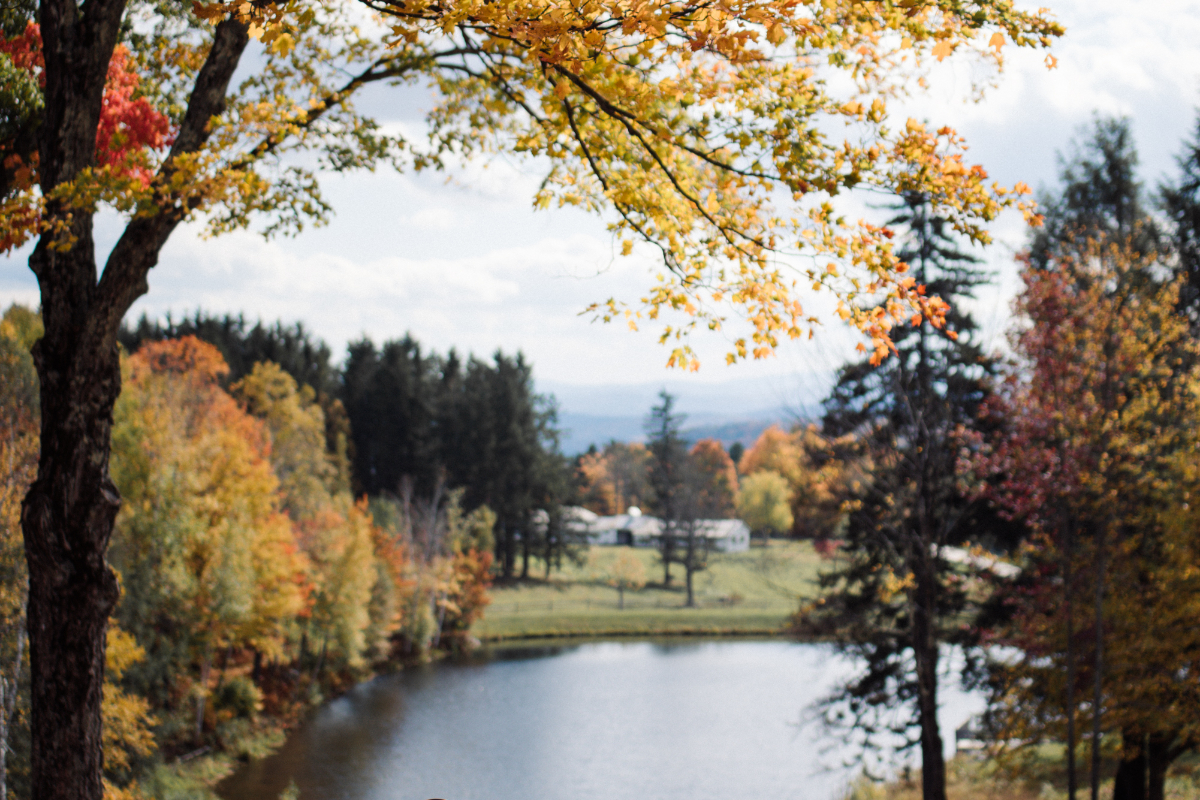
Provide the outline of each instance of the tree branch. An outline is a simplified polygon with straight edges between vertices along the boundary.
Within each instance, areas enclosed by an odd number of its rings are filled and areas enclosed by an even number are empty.
[[[148,290],[146,279],[149,270],[156,265],[161,248],[186,213],[186,207],[176,206],[159,210],[155,215],[137,217],[130,221],[107,261],[97,291],[96,313],[89,321],[101,331],[115,333],[122,317],[134,300]],[[199,151],[211,135],[211,120],[224,111],[229,84],[249,40],[247,24],[230,17],[217,25],[212,46],[198,75],[177,138],[153,182],[158,186],[167,185],[176,172],[176,162],[179,157]]]

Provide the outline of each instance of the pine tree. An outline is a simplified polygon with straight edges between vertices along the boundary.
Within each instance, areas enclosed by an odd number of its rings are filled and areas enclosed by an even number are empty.
[[[397,493],[403,480],[413,480],[418,496],[430,496],[439,480],[438,447],[434,427],[437,382],[442,362],[434,355],[424,353],[419,343],[409,335],[402,339],[385,342],[379,350],[368,338],[350,344],[343,377],[343,399],[349,419],[354,448],[353,473],[357,491],[373,495],[384,492]]]
[[[670,568],[678,559],[678,529],[684,514],[686,477],[688,456],[687,444],[681,433],[681,426],[687,417],[675,410],[675,397],[663,389],[659,394],[660,404],[653,407],[645,423],[648,440],[647,447],[651,455],[649,480],[653,495],[651,509],[661,521],[662,528],[659,539],[659,557],[664,570],[663,587],[670,586],[672,578]]]
[[[1200,115],[1197,116],[1194,137],[1184,144],[1183,152],[1177,159],[1179,174],[1178,181],[1160,186],[1158,204],[1170,222],[1170,237],[1177,273],[1185,277],[1180,293],[1180,306],[1188,316],[1194,331],[1200,328]]]
[[[825,402],[824,433],[832,438],[852,434],[859,455],[874,466],[852,495],[839,568],[822,576],[823,602],[797,615],[799,631],[838,635],[844,649],[866,665],[863,671],[825,704],[828,721],[853,722],[870,746],[879,723],[922,751],[924,800],[946,800],[943,746],[936,716],[940,643],[963,643],[962,614],[968,611],[969,598],[953,564],[945,559],[943,548],[985,536],[988,512],[960,495],[955,481],[956,429],[973,424],[979,406],[988,395],[993,364],[974,339],[976,324],[962,305],[987,278],[977,269],[978,259],[958,248],[948,222],[932,214],[926,197],[905,195],[888,224],[904,231],[899,256],[909,264],[915,280],[951,304],[944,330],[922,321],[893,333],[897,352],[877,366],[865,361],[843,367],[830,397]]]
[[[1065,158],[1060,155],[1060,189],[1038,198],[1044,221],[1042,226],[1034,230],[1030,245],[1030,260],[1035,267],[1045,268],[1054,255],[1085,248],[1087,239],[1128,240],[1133,254],[1149,254],[1162,246],[1162,233],[1151,218],[1137,173],[1138,157],[1129,118],[1096,117],[1089,134],[1079,136],[1072,145],[1072,153]]]
[[[459,378],[442,384],[453,391],[443,397],[439,428],[442,446],[441,456],[450,484],[465,488],[464,506],[470,510],[485,504],[497,514],[496,560],[505,579],[514,578],[518,558],[521,562],[520,577],[528,577],[531,557],[547,554],[547,537],[566,543],[558,525],[538,525],[534,511],[546,510],[552,524],[559,517],[558,508],[567,490],[567,466],[558,453],[555,409],[550,401],[534,392],[531,366],[520,353],[509,357],[498,351],[490,363],[471,357]]]

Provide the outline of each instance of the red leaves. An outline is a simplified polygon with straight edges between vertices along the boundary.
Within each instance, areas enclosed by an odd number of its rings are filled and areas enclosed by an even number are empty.
[[[16,67],[26,70],[31,74],[38,74],[41,83],[40,74],[43,67],[43,62],[41,49],[40,28],[36,23],[28,22],[25,32],[9,40],[0,37],[0,51],[6,54]]]
[[[170,119],[155,109],[145,97],[134,97],[141,81],[127,47],[118,44],[109,65],[101,114],[96,137],[96,162],[103,167],[125,165],[120,175],[135,177],[145,184],[149,183],[152,173],[145,165],[138,163],[135,156],[145,149],[157,150],[168,146],[172,140]],[[0,38],[0,51],[6,54],[14,64],[37,78],[39,85],[44,85],[44,66],[39,25],[30,21],[23,33],[11,39]],[[0,153],[5,149],[5,143],[0,142]]]
[[[118,166],[125,163],[125,174],[136,177],[147,186],[154,174],[147,168],[132,157],[144,148],[160,149],[170,144],[172,138],[169,119],[154,108],[145,97],[133,97],[141,78],[133,71],[128,49],[118,44],[109,65],[100,121],[97,130],[97,161],[100,166]]]

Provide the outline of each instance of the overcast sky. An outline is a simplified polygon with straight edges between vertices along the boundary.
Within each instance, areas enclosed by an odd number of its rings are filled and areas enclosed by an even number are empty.
[[[694,340],[705,361],[700,374],[683,376],[665,371],[666,351],[649,331],[635,334],[578,316],[587,303],[614,295],[635,300],[651,280],[647,260],[617,258],[603,220],[572,211],[532,212],[530,201],[539,176],[534,166],[511,159],[468,166],[448,185],[441,176],[407,176],[388,172],[330,177],[323,183],[337,215],[328,227],[270,243],[245,232],[205,241],[192,229],[180,229],[168,243],[150,279],[150,293],[135,305],[130,317],[187,313],[199,307],[212,312],[243,312],[250,318],[300,320],[341,352],[345,343],[366,333],[378,341],[410,332],[429,347],[489,354],[497,348],[525,351],[542,386],[582,398],[571,386],[655,385],[668,380],[677,391],[698,383],[725,385],[717,405],[744,402],[748,407],[816,401],[824,384],[817,377],[834,369],[853,340],[832,321],[818,341],[789,344],[772,360],[729,367],[723,365],[724,341],[715,336]],[[1037,53],[1012,53],[999,87],[978,104],[965,102],[972,65],[949,60],[935,69],[932,87],[899,112],[958,127],[971,145],[971,157],[1006,185],[1022,179],[1034,187],[1054,183],[1056,155],[1095,113],[1131,116],[1141,155],[1143,179],[1151,186],[1170,174],[1182,140],[1191,135],[1200,87],[1200,0],[1044,0],[1067,27],[1067,36],[1054,48],[1059,67],[1048,72]],[[993,228],[997,243],[982,254],[999,274],[998,286],[981,297],[976,309],[990,337],[999,344],[1016,281],[1011,258],[1025,236],[1019,216],[1011,215]],[[0,301],[38,302],[24,252],[0,261]],[[383,119],[410,124],[419,119],[421,93],[374,94],[367,105]],[[99,221],[98,243],[111,245],[118,229],[114,219]]]

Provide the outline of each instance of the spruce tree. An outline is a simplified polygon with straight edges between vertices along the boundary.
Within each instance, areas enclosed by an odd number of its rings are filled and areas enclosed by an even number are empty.
[[[877,737],[886,732],[904,737],[905,746],[919,746],[922,755],[924,800],[946,800],[943,744],[937,721],[939,644],[963,642],[963,616],[970,602],[943,548],[985,538],[991,514],[959,493],[956,483],[956,429],[972,425],[988,392],[995,362],[984,355],[976,338],[977,325],[962,305],[985,280],[976,257],[959,249],[949,222],[932,214],[925,196],[905,195],[887,224],[900,232],[900,254],[917,282],[950,303],[946,327],[938,329],[926,321],[894,331],[895,353],[877,366],[865,361],[845,366],[824,406],[824,434],[853,441],[845,455],[871,467],[847,500],[850,509],[837,569],[822,575],[823,602],[796,617],[799,633],[836,636],[844,650],[865,666],[861,672],[825,703],[826,719],[835,724],[851,723],[867,746],[884,745]]]
[[[649,480],[654,499],[650,508],[661,521],[661,530],[658,543],[660,562],[664,570],[663,587],[669,587],[672,579],[671,566],[679,557],[677,550],[679,529],[684,512],[689,450],[680,429],[687,417],[675,410],[676,398],[664,389],[659,394],[660,404],[653,407],[645,423],[645,430],[648,438],[647,447],[651,455]]]
[[[1160,186],[1158,203],[1170,223],[1170,238],[1176,271],[1185,278],[1180,294],[1180,306],[1189,318],[1193,331],[1200,330],[1200,116],[1198,114],[1192,139],[1184,143],[1183,151],[1177,159],[1179,174],[1177,181]]]
[[[1138,157],[1129,118],[1096,117],[1089,132],[1085,131],[1073,142],[1069,156],[1060,156],[1060,186],[1055,192],[1042,192],[1038,202],[1045,221],[1031,236],[1029,256],[1033,266],[1044,268],[1054,255],[1080,250],[1087,240],[1129,241],[1133,254],[1147,254],[1159,250],[1163,245],[1161,232],[1149,213],[1141,184],[1137,178]]]

